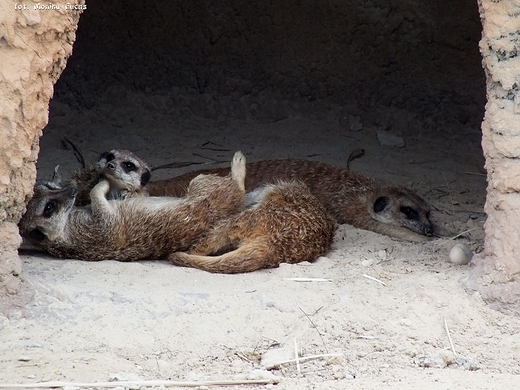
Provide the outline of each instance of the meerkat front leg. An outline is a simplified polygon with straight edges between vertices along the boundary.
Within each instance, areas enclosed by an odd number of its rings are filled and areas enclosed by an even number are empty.
[[[114,211],[108,200],[106,198],[106,194],[110,191],[110,186],[109,182],[105,180],[101,180],[90,192],[91,204],[92,213],[94,217],[106,217],[112,215]]]
[[[433,238],[426,236],[422,235],[412,231],[406,228],[390,225],[383,223],[377,222],[368,227],[373,231],[377,233],[387,235],[391,237],[403,240],[406,240],[414,242],[418,242],[422,243],[430,241]]]

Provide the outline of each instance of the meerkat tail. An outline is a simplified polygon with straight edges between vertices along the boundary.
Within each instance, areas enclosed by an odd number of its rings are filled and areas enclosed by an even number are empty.
[[[251,272],[263,268],[270,268],[277,267],[281,261],[273,261],[267,258],[269,251],[267,247],[263,248],[257,241],[255,244],[246,244],[234,250],[218,256],[205,256],[189,254],[184,252],[177,252],[170,255],[168,259],[171,263],[175,265],[195,268],[214,273],[222,273],[227,274]]]
[[[245,188],[246,166],[246,159],[241,151],[237,151],[234,155],[231,165],[231,177],[237,184],[242,191],[245,192]]]
[[[423,243],[432,240],[428,237],[414,232],[406,228],[389,225],[384,224],[377,222],[379,223],[372,224],[367,228],[377,233],[387,235],[394,238],[406,240],[413,242],[418,242]]]

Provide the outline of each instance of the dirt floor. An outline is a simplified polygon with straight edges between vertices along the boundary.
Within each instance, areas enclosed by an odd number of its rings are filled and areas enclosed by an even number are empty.
[[[430,202],[434,209],[433,219],[455,233],[470,231],[458,240],[439,239],[425,244],[403,242],[345,225],[339,227],[331,253],[313,263],[303,263],[238,275],[216,275],[193,269],[174,267],[163,261],[143,261],[131,263],[59,260],[29,252],[23,253],[26,305],[12,309],[7,316],[0,316],[0,387],[7,383],[32,383],[41,381],[104,382],[111,380],[232,381],[259,379],[279,381],[278,385],[238,385],[234,388],[319,389],[455,389],[514,389],[520,382],[520,318],[506,316],[486,306],[477,294],[469,295],[460,284],[472,268],[448,263],[449,248],[463,242],[475,252],[482,250],[486,182],[478,127],[468,126],[433,132],[436,121],[414,121],[405,112],[392,112],[392,134],[403,139],[404,147],[383,145],[375,127],[346,124],[331,117],[310,120],[288,117],[271,124],[193,119],[175,121],[168,114],[167,104],[157,96],[144,105],[138,96],[126,95],[124,106],[75,111],[54,101],[50,123],[41,140],[39,178],[46,178],[58,163],[64,176],[79,166],[70,150],[60,144],[64,134],[77,143],[91,162],[103,151],[112,148],[129,148],[153,165],[178,161],[205,163],[181,169],[159,170],[157,177],[173,176],[192,169],[214,166],[213,161],[230,161],[234,150],[242,149],[249,161],[284,157],[307,158],[345,167],[349,152],[361,147],[366,154],[351,163],[351,169],[385,181],[411,187]]]

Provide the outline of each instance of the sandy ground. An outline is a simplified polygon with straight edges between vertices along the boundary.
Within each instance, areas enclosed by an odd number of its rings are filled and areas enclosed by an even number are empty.
[[[229,161],[234,151],[240,148],[250,161],[284,157],[309,158],[345,167],[348,154],[356,148],[365,148],[365,156],[351,163],[351,169],[386,181],[411,187],[433,204],[435,221],[455,232],[472,230],[458,241],[438,240],[424,244],[401,242],[388,237],[342,225],[338,229],[331,253],[313,263],[303,263],[238,275],[216,275],[197,270],[174,267],[163,261],[143,261],[134,263],[69,261],[24,252],[25,305],[11,310],[6,317],[0,315],[0,383],[30,383],[42,381],[104,382],[112,379],[194,381],[261,379],[280,381],[277,385],[235,385],[239,388],[316,389],[456,389],[506,389],[520,386],[520,319],[504,315],[487,307],[477,294],[469,295],[460,284],[472,267],[449,264],[447,251],[457,242],[463,242],[476,252],[482,250],[485,190],[479,128],[446,128],[442,136],[431,131],[435,123],[408,124],[391,129],[407,143],[404,147],[386,146],[377,141],[376,128],[365,127],[359,131],[347,130],[331,117],[313,121],[291,117],[268,125],[234,121],[172,120],[155,101],[145,116],[129,107],[123,112],[108,108],[73,112],[55,102],[51,120],[40,145],[39,178],[45,178],[58,163],[64,175],[78,167],[71,151],[59,146],[63,134],[76,141],[91,162],[100,152],[113,147],[131,149],[154,165],[177,161]],[[163,178],[208,165],[198,165],[179,170],[157,171]],[[303,282],[294,278],[318,279]]]

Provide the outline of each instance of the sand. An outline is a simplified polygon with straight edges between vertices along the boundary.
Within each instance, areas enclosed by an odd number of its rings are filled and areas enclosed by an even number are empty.
[[[520,386],[520,318],[503,315],[487,306],[477,293],[466,293],[461,282],[471,272],[471,266],[448,263],[448,252],[454,244],[463,243],[475,252],[482,250],[485,190],[479,128],[446,129],[443,138],[429,131],[435,123],[410,124],[390,130],[405,142],[399,146],[382,145],[376,128],[346,129],[333,119],[286,118],[274,123],[251,123],[244,121],[173,120],[157,108],[143,117],[127,106],[121,113],[114,109],[71,111],[55,102],[53,115],[40,144],[39,177],[46,178],[57,163],[64,176],[78,167],[71,150],[61,146],[60,140],[65,134],[79,145],[88,160],[93,162],[99,153],[111,148],[129,148],[155,166],[176,161],[205,163],[184,168],[157,171],[157,177],[173,176],[192,169],[226,165],[235,150],[242,149],[249,161],[282,157],[309,158],[345,167],[349,152],[362,147],[366,154],[351,163],[351,169],[387,182],[405,185],[415,190],[432,204],[436,222],[456,233],[471,230],[458,240],[439,239],[425,244],[404,242],[341,224],[329,254],[312,263],[306,262],[240,275],[218,275],[171,265],[164,261],[141,261],[132,263],[61,260],[32,252],[21,253],[24,265],[23,305],[0,317],[0,384],[54,381],[75,382],[105,382],[110,380],[233,381],[260,379],[279,383],[264,385],[235,385],[231,388],[321,389],[456,389],[506,389]]]

